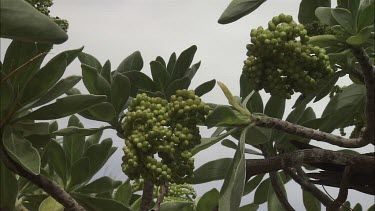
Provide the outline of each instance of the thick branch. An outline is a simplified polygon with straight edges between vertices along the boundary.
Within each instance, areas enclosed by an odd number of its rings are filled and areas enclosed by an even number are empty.
[[[151,203],[153,199],[153,192],[154,186],[153,182],[152,182],[148,180],[144,180],[144,185],[142,197],[140,211],[148,211],[150,208]]]
[[[372,64],[369,57],[366,52],[363,48],[352,48],[353,55],[355,56],[361,67],[362,74],[363,74],[367,92],[366,110],[366,126],[365,130],[363,134],[363,139],[370,143],[375,144],[375,68]]]
[[[76,202],[73,198],[54,182],[50,180],[46,177],[42,175],[35,175],[27,171],[21,166],[17,163],[12,160],[7,153],[2,145],[0,145],[0,158],[7,168],[20,176],[25,178],[33,183],[39,187],[52,197],[58,202],[65,207],[66,210],[73,211],[85,211],[85,209]]]
[[[306,138],[312,139],[329,143],[337,146],[349,148],[356,148],[364,146],[368,144],[368,142],[363,140],[359,138],[355,139],[349,139],[339,136],[309,128],[295,124],[282,120],[276,118],[268,117],[259,117],[253,116],[252,121],[258,126],[270,128],[275,129],[291,134],[300,136]]]
[[[329,197],[316,187],[313,183],[309,182],[307,176],[306,178],[303,174],[297,175],[296,172],[295,174],[291,168],[288,168],[284,169],[284,171],[293,178],[292,179],[296,182],[301,186],[303,190],[305,190],[309,192],[313,195],[326,207],[330,205],[333,201]],[[302,169],[299,170],[302,171]]]

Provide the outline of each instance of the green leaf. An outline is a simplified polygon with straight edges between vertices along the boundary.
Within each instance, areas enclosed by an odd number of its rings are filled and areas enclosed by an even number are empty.
[[[206,119],[205,124],[208,128],[221,126],[225,126],[232,125],[232,126],[239,125],[244,125],[249,123],[249,117],[239,113],[239,112],[233,110],[231,107],[227,106],[218,106],[208,115]]]
[[[129,79],[125,76],[120,74],[116,74],[113,79],[113,82],[111,86],[111,102],[117,114],[118,114],[125,109],[125,106],[128,99],[130,95],[130,87],[131,87]]]
[[[64,210],[64,206],[57,202],[53,197],[50,196],[44,200],[40,205],[38,211],[62,211]]]
[[[272,185],[270,185],[268,192],[268,201],[267,206],[269,211],[285,211],[284,207],[283,206],[280,202],[276,194],[275,193]],[[277,174],[277,180],[279,180],[279,182],[277,183],[281,184],[281,187],[280,187],[286,197],[286,191],[283,182],[278,172]]]
[[[38,107],[51,101],[62,95],[70,89],[74,87],[81,79],[81,76],[70,76],[66,78],[61,80],[58,82],[42,96],[34,103],[29,107],[31,108]]]
[[[227,24],[235,21],[249,14],[255,10],[262,4],[267,0],[232,0],[225,10],[222,14],[218,21],[218,23],[223,24]]]
[[[321,7],[331,7],[331,1],[329,0],[302,0],[299,7],[298,20],[301,24],[305,24],[313,22],[318,20],[316,16],[315,17],[315,12],[316,8]]]
[[[167,66],[167,70],[170,75],[172,75],[174,68],[174,67],[176,63],[176,58],[177,60],[176,55],[176,53],[172,53],[169,59]]]
[[[257,175],[246,183],[244,187],[244,191],[243,196],[244,196],[250,193],[254,190],[255,190],[256,186],[257,188],[258,186],[261,182],[265,175],[266,174],[259,174]]]
[[[124,75],[128,77],[128,78],[131,82],[132,86],[134,86],[139,89],[143,89],[142,90],[154,92],[158,90],[157,86],[156,85],[152,80],[151,78],[150,78],[145,74],[136,70],[130,70],[132,71],[128,71],[124,72]]]
[[[67,162],[63,148],[60,144],[53,140],[51,140],[47,146],[48,160],[49,165],[53,168],[58,176],[63,180],[64,184],[66,184],[67,178],[66,179],[67,171],[66,173],[67,166]]]
[[[111,210],[122,211],[132,211],[130,208],[124,205],[119,202],[109,199],[94,197],[85,194],[73,193],[71,194],[76,201],[81,204],[86,210],[105,211]]]
[[[326,34],[328,35],[321,35],[310,37],[308,44],[310,44],[316,46],[323,47],[321,48],[336,46],[341,43],[341,44],[345,43],[345,42],[348,37],[346,36],[342,36],[332,35]]]
[[[363,44],[370,38],[371,34],[374,30],[374,25],[372,25],[364,28],[357,34],[348,38],[346,41],[349,45],[358,46],[362,45]]]
[[[237,144],[236,144],[232,141],[228,139],[225,139],[220,143],[224,146],[229,147],[227,148],[237,149]],[[256,155],[264,155],[254,150],[247,148],[245,148],[245,153]]]
[[[83,64],[81,66],[82,70],[83,82],[88,91],[92,94],[101,95],[105,95],[109,98],[107,99],[110,100],[110,94],[111,88],[108,82],[100,75],[96,69],[87,65]]]
[[[161,204],[160,209],[160,210],[165,211],[177,211],[175,210],[184,211],[194,211],[193,207],[194,207],[192,202],[191,202],[173,201],[169,202],[165,202]]]
[[[47,122],[40,122],[36,123],[26,122],[19,121],[13,125],[13,128],[18,131],[22,131],[23,136],[36,135],[48,135],[49,133],[49,123]]]
[[[367,210],[370,211],[375,211],[375,205],[373,205]]]
[[[163,92],[167,87],[168,83],[171,79],[171,77],[167,71],[166,67],[164,65],[157,61],[152,61],[150,64],[152,76],[153,80],[157,86],[158,86],[159,90]]]
[[[319,7],[315,10],[315,14],[318,18],[321,23],[326,24],[330,26],[334,26],[339,24],[333,16],[332,12],[333,8],[327,7]]]
[[[250,125],[242,132],[238,146],[233,159],[229,168],[220,192],[219,205],[219,210],[239,210],[240,205],[243,194],[245,182],[246,167],[244,151],[245,147],[245,136],[248,129],[252,127],[252,125]]]
[[[336,72],[334,75],[328,78],[328,81],[324,81],[326,82],[320,84],[321,86],[319,87],[321,87],[319,91],[314,100],[314,102],[317,102],[326,96],[330,93],[334,85],[335,85],[339,78],[341,73]]]
[[[77,94],[78,95],[73,95],[62,98],[56,100],[56,102],[40,108],[23,117],[23,118],[27,119],[38,120],[45,120],[56,119],[68,116],[87,109],[92,107],[106,100],[106,96],[95,95],[91,95]]]
[[[130,182],[130,181],[128,178],[123,184],[119,186],[115,193],[114,197],[114,201],[115,200],[122,203],[123,204],[128,206],[131,199],[132,194],[132,190]]]
[[[125,72],[134,71],[140,71],[143,67],[143,60],[140,52],[138,50],[127,57],[121,62],[116,71],[116,73],[119,73],[124,74]]]
[[[363,209],[361,205],[362,204],[357,203],[353,208],[352,210],[355,211],[362,211]]]
[[[248,108],[250,112],[255,113],[263,113],[263,102],[261,97],[259,93],[260,92],[254,92],[254,93],[250,98],[246,106],[247,106],[247,110]]]
[[[203,150],[206,149],[214,144],[215,144],[221,140],[229,135],[237,129],[235,128],[228,131],[228,132],[218,136],[214,136],[214,135],[210,138],[203,138],[201,139],[201,143],[195,146],[191,151],[192,155],[194,155]]]
[[[167,67],[165,60],[161,57],[159,56],[157,56],[155,60],[156,61],[163,65],[166,69]]]
[[[276,95],[272,95],[268,101],[265,107],[264,114],[270,117],[281,119],[283,117],[285,109],[285,105],[286,99],[282,97]]]
[[[67,55],[63,52],[50,60],[45,66],[35,73],[31,79],[27,84],[24,91],[21,99],[21,103],[29,102],[36,99],[41,96],[45,93],[61,78],[64,73],[67,66]]]
[[[97,70],[98,72],[102,70],[102,66],[100,62],[93,56],[87,53],[83,52],[81,52],[78,57],[81,63],[91,67]]]
[[[117,181],[112,179],[112,178],[105,176],[103,177],[101,177],[86,185],[75,190],[76,192],[85,193],[99,193],[110,192],[112,191],[121,185],[121,181]]]
[[[232,158],[219,158],[221,159],[214,160],[206,163],[201,166],[194,171],[194,177],[191,181],[191,184],[199,184],[213,181],[217,180],[221,180],[225,178],[226,175],[232,162]]]
[[[248,129],[245,135],[245,138],[246,144],[255,145],[257,145],[265,143],[271,141],[271,139],[272,129],[254,126],[254,127]]]
[[[188,73],[184,75],[190,78],[190,80],[192,80],[198,70],[200,66],[201,62],[200,61],[191,66],[187,72]]]
[[[99,144],[95,144],[91,146],[85,151],[83,156],[89,158],[90,162],[90,175],[92,176],[98,172],[103,166],[107,161],[109,158],[113,153],[114,152],[111,152],[112,143],[112,139],[109,138],[104,140]]]
[[[1,93],[0,98],[0,114],[2,117],[6,115],[6,113],[11,105],[12,101],[13,102],[16,95],[15,91],[9,80],[7,80],[0,84]]]
[[[0,8],[1,14],[1,24],[0,37],[30,42],[34,42],[59,44],[64,42],[68,39],[68,35],[49,17],[41,13],[37,10],[33,8],[30,4],[22,0],[2,0]]]
[[[132,202],[131,209],[132,211],[136,210],[140,210],[141,200],[142,202],[142,197],[139,197],[133,204]]]
[[[207,93],[211,91],[214,87],[216,83],[216,80],[215,79],[205,82],[197,87],[195,90],[195,94],[198,96],[202,96]]]
[[[85,152],[91,145],[96,144],[98,144],[100,140],[103,133],[103,130],[99,131],[96,133],[92,135],[87,138],[85,143],[84,150]]]
[[[212,210],[217,206],[220,194],[218,190],[214,188],[207,192],[202,195],[203,196],[199,198],[196,203],[196,211],[205,211]]]
[[[109,60],[107,60],[104,64],[100,72],[100,75],[110,84],[112,83],[111,68],[111,64]]]
[[[88,157],[82,157],[72,165],[70,172],[71,172],[71,178],[67,189],[69,190],[77,186],[78,185],[82,184],[87,181],[91,178],[90,167],[90,161]]]
[[[339,8],[335,8],[331,10],[331,12],[333,17],[347,32],[353,35],[355,34],[355,24],[352,17],[351,13],[347,9]]]
[[[99,121],[110,122],[114,121],[116,117],[116,113],[115,109],[111,103],[106,102],[102,102],[78,114],[88,119],[95,120]]]
[[[186,75],[189,68],[193,60],[195,54],[197,50],[197,46],[194,45],[190,47],[182,52],[179,56],[174,66],[174,69],[171,75],[171,79],[175,81],[176,80],[182,78]]]
[[[270,181],[268,177],[266,180],[265,180],[260,184],[255,192],[254,199],[254,203],[259,204],[259,205],[265,203],[267,201],[269,189],[270,187]]]
[[[0,162],[0,210],[13,210],[15,205],[18,193],[18,183],[16,177],[3,163],[4,162]]]
[[[321,205],[320,201],[315,198],[310,192],[303,190],[303,202],[306,209],[306,211],[320,211],[321,209]]]
[[[374,24],[374,0],[362,0],[359,7],[358,16],[357,22],[358,30],[361,30],[366,27]]]
[[[6,127],[3,132],[3,136],[2,139],[5,149],[11,158],[25,169],[33,174],[38,175],[40,172],[41,159],[39,154],[37,150],[32,146],[30,142],[20,135],[15,133],[8,127]]]
[[[105,129],[104,127],[98,128],[81,128],[73,126],[72,127],[68,127],[57,131],[53,132],[54,135],[59,136],[67,136],[71,135],[86,136],[92,135],[96,133]]]
[[[188,89],[189,85],[190,87],[191,79],[190,81],[189,77],[184,77],[173,81],[167,88],[165,92],[166,96],[166,99],[169,99],[170,97],[170,96],[174,95],[177,90]]]
[[[79,134],[73,134],[69,135],[65,135],[63,138],[63,147],[70,165],[70,166],[76,161],[82,157],[84,145],[85,143],[85,137]],[[74,115],[72,115],[69,119],[68,123],[68,127],[83,128],[83,125],[78,118]]]
[[[351,14],[354,21],[357,21],[359,5],[361,0],[337,0],[337,7],[339,8],[343,8],[349,10]]]
[[[259,205],[252,203],[241,207],[240,206],[240,210],[238,211],[257,211],[259,207]]]

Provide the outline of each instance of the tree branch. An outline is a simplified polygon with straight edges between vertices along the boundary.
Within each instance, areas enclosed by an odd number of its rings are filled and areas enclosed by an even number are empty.
[[[306,138],[313,139],[319,141],[321,141],[332,144],[337,146],[349,148],[356,148],[364,146],[368,144],[368,141],[364,141],[364,139],[360,138],[353,139],[349,139],[339,136],[317,130],[299,125],[275,118],[269,117],[259,117],[252,115],[252,122],[261,127],[265,127],[275,129],[291,134],[300,136]]]
[[[357,48],[353,47],[352,50],[354,56],[355,56],[361,67],[361,70],[364,77],[364,81],[366,88],[367,92],[366,111],[365,109],[366,119],[366,126],[365,130],[363,134],[363,139],[369,143],[375,144],[375,66],[373,66],[367,53],[363,48]]]
[[[25,178],[33,183],[39,187],[52,197],[58,202],[66,208],[66,210],[73,211],[85,211],[85,209],[76,202],[71,196],[55,183],[46,177],[42,175],[35,175],[27,171],[21,166],[10,158],[6,151],[1,142],[0,147],[0,158],[7,168],[20,176]]]
[[[167,194],[168,190],[168,183],[166,183],[159,186],[159,193],[154,211],[160,211],[160,207],[162,202],[163,202],[164,198]]]
[[[154,183],[149,180],[144,179],[144,185],[142,197],[140,211],[148,211],[150,209],[150,205],[153,199],[153,195]]]

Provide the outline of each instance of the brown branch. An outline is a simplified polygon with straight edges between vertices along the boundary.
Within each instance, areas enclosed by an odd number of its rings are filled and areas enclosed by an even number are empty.
[[[66,210],[73,211],[85,211],[85,209],[76,202],[71,196],[55,183],[46,177],[42,175],[35,175],[29,172],[17,163],[11,159],[5,150],[2,144],[0,144],[0,158],[7,168],[20,176],[25,178],[33,183],[39,187],[52,197],[58,202],[66,208]]]
[[[254,116],[253,114],[252,118],[252,122],[261,127],[265,127],[275,129],[291,134],[300,136],[306,138],[313,139],[319,141],[321,141],[332,144],[337,146],[349,148],[356,148],[364,146],[368,144],[368,142],[361,138],[352,139],[348,139],[340,136],[335,135],[299,125],[275,118],[261,116],[263,117]]]
[[[352,51],[354,56],[355,56],[361,67],[361,70],[364,77],[364,81],[366,88],[367,92],[366,94],[367,96],[365,113],[366,115],[366,127],[362,138],[369,143],[375,144],[375,66],[371,62],[369,56],[363,48],[354,48],[353,46]]]
[[[165,196],[167,195],[168,189],[168,183],[165,184],[161,185],[160,184],[159,190],[159,194],[157,199],[156,206],[154,209],[154,211],[160,211],[160,206],[163,201]]]
[[[153,199],[153,192],[154,186],[153,182],[150,181],[145,179],[144,182],[143,192],[142,197],[140,209],[140,211],[148,211],[150,209],[150,205]]]
[[[298,167],[297,166],[298,176],[296,173],[295,174],[291,168],[287,168],[283,170],[297,183],[302,187],[302,189],[309,192],[325,206],[327,207],[328,206],[333,202],[329,197],[320,190],[312,183],[308,181],[308,179],[303,171],[303,170]]]

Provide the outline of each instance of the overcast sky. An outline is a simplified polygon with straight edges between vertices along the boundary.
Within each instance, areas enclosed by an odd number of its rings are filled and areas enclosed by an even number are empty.
[[[226,25],[221,25],[216,22],[230,1],[226,0],[191,0],[187,1],[175,0],[55,0],[54,5],[51,9],[51,14],[69,20],[69,40],[63,44],[54,47],[49,57],[53,56],[64,50],[73,49],[85,46],[84,51],[95,56],[103,64],[108,58],[111,62],[113,70],[127,56],[136,51],[140,51],[144,60],[144,67],[142,71],[150,75],[149,62],[160,56],[167,60],[172,52],[179,53],[192,45],[197,45],[198,49],[194,62],[202,61],[201,66],[190,87],[194,88],[203,82],[214,79],[225,83],[234,94],[239,94],[239,77],[241,73],[243,62],[246,58],[246,45],[249,41],[250,30],[260,25],[267,26],[268,21],[273,17],[281,13],[289,14],[298,17],[298,0],[268,1],[253,13],[236,22]],[[102,173],[124,180],[125,176],[120,169],[123,141],[116,136],[114,132],[105,131],[104,136],[113,138],[115,144],[119,148]],[[234,151],[217,144],[213,147],[200,153],[196,157],[196,167],[208,161],[223,157],[232,157]],[[287,185],[290,201],[297,210],[303,210],[300,187],[292,183]],[[362,194],[352,190],[348,197],[354,202],[360,202],[365,208],[373,204],[373,197]],[[226,104],[227,101],[217,86],[213,91],[203,97],[206,102]],[[199,195],[215,187],[220,189],[221,182],[213,182],[195,187]],[[76,61],[69,66],[65,75],[81,75],[80,63]],[[313,106],[317,113],[321,113],[327,100]],[[9,41],[1,39],[1,58],[3,56]],[[81,118],[86,127],[91,127],[99,126],[101,125]],[[331,195],[336,197],[337,192],[330,188],[327,188]],[[203,130],[204,137],[210,136],[212,131]],[[252,195],[243,200],[247,202],[252,202]],[[295,101],[289,101],[287,105],[288,110]],[[63,120],[60,125],[65,126],[67,121]],[[82,84],[78,87],[85,93]],[[267,95],[263,94],[264,100],[268,99]],[[361,151],[369,151],[370,148],[366,148]],[[265,205],[259,210],[266,210]]]

